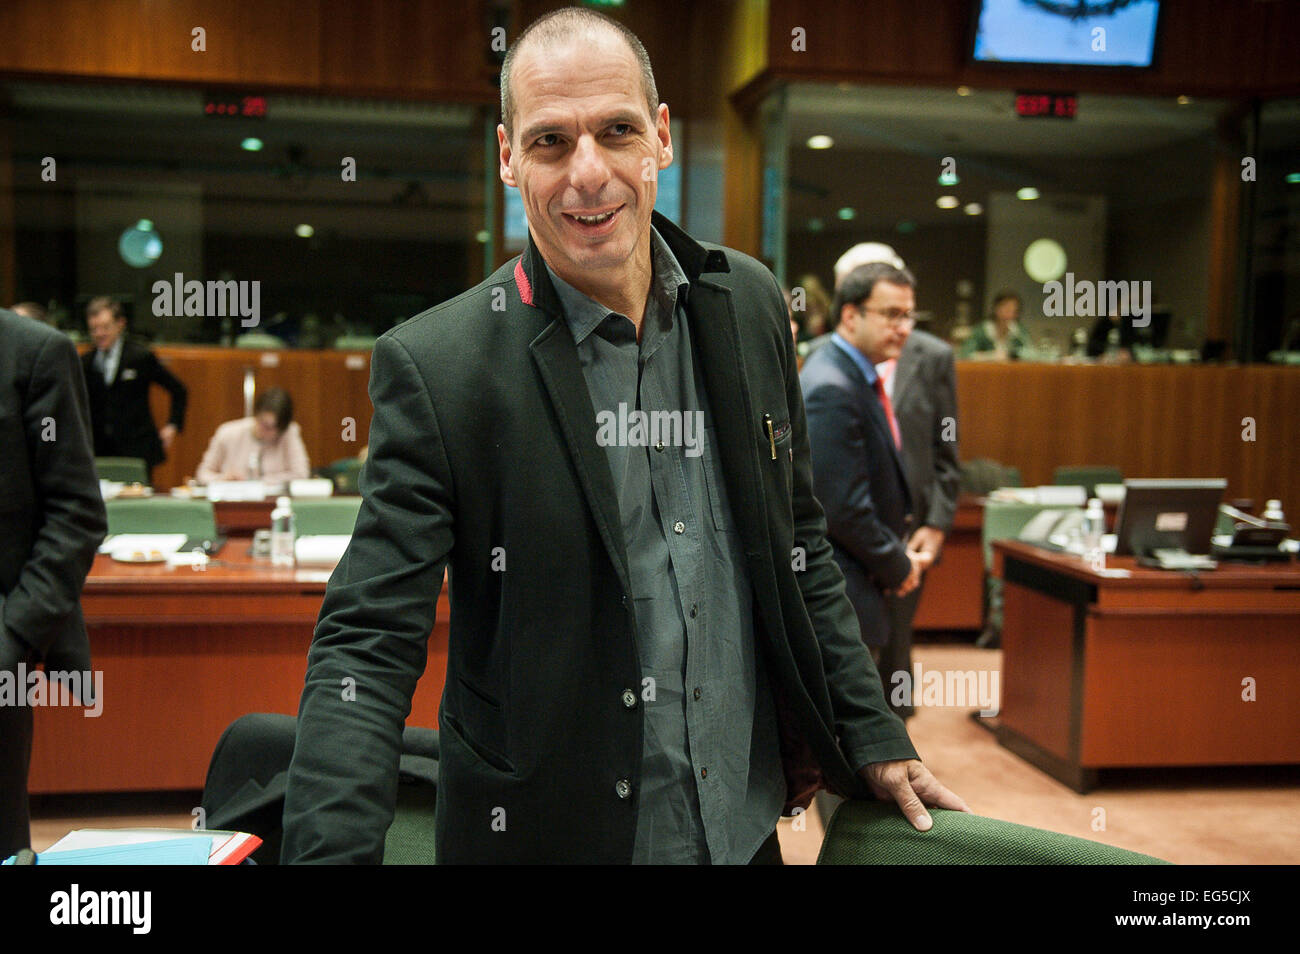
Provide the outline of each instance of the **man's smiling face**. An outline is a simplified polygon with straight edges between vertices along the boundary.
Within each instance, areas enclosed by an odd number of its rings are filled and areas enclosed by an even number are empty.
[[[519,189],[534,240],[551,269],[580,290],[621,284],[639,250],[648,269],[650,219],[657,194],[657,173],[673,161],[667,106],[660,104],[656,116],[650,116],[636,57],[620,37],[608,30],[584,31],[570,39],[532,43],[523,50],[510,71],[514,106],[511,138],[498,126],[502,182]]]

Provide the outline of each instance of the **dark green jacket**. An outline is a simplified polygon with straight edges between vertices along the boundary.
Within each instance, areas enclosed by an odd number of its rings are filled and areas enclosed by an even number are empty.
[[[424,664],[443,567],[449,566],[450,646],[440,723],[442,739],[436,851],[445,862],[628,862],[632,856],[639,792],[643,710],[625,703],[627,689],[639,700],[641,679],[618,503],[575,347],[544,264],[531,240],[527,251],[477,287],[389,331],[374,348],[370,391],[375,410],[361,486],[365,498],[348,551],[331,579],[312,646],[285,806],[283,860],[377,862],[393,812],[403,723]],[[875,761],[916,756],[900,720],[890,713],[825,536],[823,511],[813,497],[804,411],[783,299],[772,275],[751,257],[698,243],[658,214],[653,220],[691,281],[687,303],[694,348],[716,424],[718,456],[748,557],[759,649],[766,653],[780,717],[789,806],[806,805],[819,784],[861,798],[870,796],[835,740]],[[775,454],[763,421],[772,416]],[[355,680],[355,700],[343,687]]]

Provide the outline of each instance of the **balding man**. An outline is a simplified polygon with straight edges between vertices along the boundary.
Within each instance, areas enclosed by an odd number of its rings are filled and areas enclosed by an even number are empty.
[[[852,797],[891,797],[921,830],[931,825],[924,806],[966,807],[919,763],[901,721],[889,711],[825,536],[825,518],[812,493],[806,428],[793,347],[779,288],[770,273],[748,255],[698,243],[653,210],[658,172],[674,159],[669,120],[641,42],[617,22],[579,7],[542,17],[521,35],[503,63],[500,177],[520,192],[530,228],[528,249],[478,286],[386,333],[373,350],[371,450],[360,479],[364,500],[348,552],[331,579],[311,650],[285,807],[284,860],[376,862],[393,815],[402,729],[424,661],[443,569],[450,569],[451,627],[441,726],[436,852],[446,862],[779,863],[776,822],[825,786]]]

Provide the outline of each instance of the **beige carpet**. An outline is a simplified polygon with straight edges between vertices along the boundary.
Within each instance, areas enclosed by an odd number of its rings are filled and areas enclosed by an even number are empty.
[[[922,708],[908,724],[914,743],[929,768],[979,814],[1100,841],[1183,864],[1300,864],[1300,841],[1295,835],[1300,812],[1300,773],[1293,767],[1270,769],[1146,771],[1107,776],[1098,790],[1080,796],[996,744],[994,736],[968,719],[970,709]],[[63,799],[39,807],[32,826],[33,846],[40,851],[74,827],[189,827],[198,793],[160,796]],[[919,645],[914,658],[925,669],[979,670],[1000,667],[1000,652],[960,645]],[[812,864],[816,858],[824,831],[814,810],[801,819],[802,831],[788,818],[781,823],[780,839],[787,864]],[[1094,820],[1104,820],[1104,830],[1094,830]]]

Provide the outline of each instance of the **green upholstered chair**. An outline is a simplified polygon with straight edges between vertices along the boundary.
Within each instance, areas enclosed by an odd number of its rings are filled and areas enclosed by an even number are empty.
[[[354,457],[350,457],[337,460],[327,466],[316,469],[316,476],[327,478],[333,481],[335,494],[340,495],[355,494],[359,493],[358,480],[362,463]]]
[[[130,457],[96,457],[94,463],[98,479],[116,482],[150,484],[150,479],[148,467],[143,459]]]
[[[957,811],[929,809],[934,823],[929,832],[917,832],[894,804],[881,801],[855,800],[843,802],[830,820],[817,864],[896,864],[1139,865],[1169,864],[1161,859],[1072,836]]]
[[[301,536],[324,535],[350,535],[353,531],[362,500],[362,497],[296,498],[292,500],[296,535]]]
[[[384,865],[426,865],[435,863],[434,826],[437,787],[422,783],[404,781],[399,785],[394,819],[386,835],[383,859]]]
[[[106,501],[108,534],[129,533],[183,533],[191,537],[211,540],[217,537],[214,510],[212,501],[163,498],[117,499]]]
[[[1022,478],[1018,468],[985,458],[978,458],[968,461],[962,462],[960,466],[961,472],[960,488],[962,492],[982,496],[1000,487],[1022,487]]]
[[[1095,496],[1096,484],[1123,484],[1122,472],[1116,467],[1100,465],[1084,465],[1082,466],[1062,466],[1055,469],[1053,475],[1053,484],[1064,486],[1084,486],[1089,497]]]
[[[1035,504],[988,499],[984,504],[982,527],[982,542],[985,570],[985,620],[982,634],[977,644],[982,648],[996,648],[1000,643],[1002,620],[1002,594],[1001,581],[992,575],[993,565],[992,543],[996,540],[1018,538],[1021,532],[1032,519],[1043,511],[1067,509],[1056,505]]]

